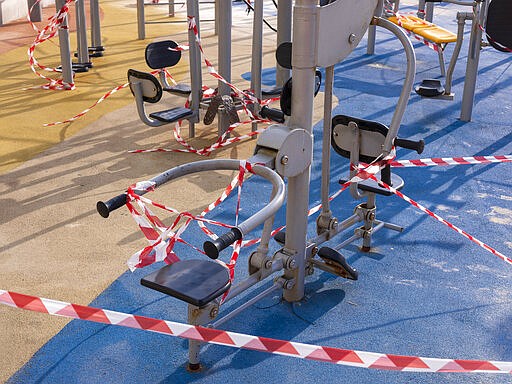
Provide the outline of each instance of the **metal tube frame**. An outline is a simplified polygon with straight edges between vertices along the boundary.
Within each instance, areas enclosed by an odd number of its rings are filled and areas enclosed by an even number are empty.
[[[73,78],[72,63],[70,51],[70,40],[68,26],[68,17],[67,15],[63,18],[61,26],[58,31],[60,53],[62,76],[64,82],[69,83],[73,83]],[[66,2],[63,0],[56,0],[56,8],[58,12]]]

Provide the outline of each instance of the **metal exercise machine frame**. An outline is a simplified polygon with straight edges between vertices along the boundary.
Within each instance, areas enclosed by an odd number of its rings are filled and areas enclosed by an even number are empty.
[[[355,234],[335,249],[363,237],[363,248],[370,248],[371,234],[384,227],[395,230],[401,230],[399,226],[375,220],[375,192],[359,192],[356,184],[350,189],[355,198],[369,198],[366,203],[357,207],[353,215],[340,223],[333,217],[329,207],[329,162],[331,139],[331,113],[334,67],[354,50],[371,24],[383,27],[395,34],[403,45],[407,60],[406,77],[389,130],[386,126],[376,147],[380,157],[390,154],[394,145],[419,150],[423,144],[402,140],[399,144],[396,136],[410,95],[415,73],[415,57],[412,45],[403,31],[387,20],[373,17],[382,5],[382,0],[337,1],[319,7],[316,0],[295,0],[293,21],[293,41],[297,41],[292,52],[293,87],[292,92],[292,113],[286,124],[273,124],[258,137],[254,155],[247,161],[253,165],[255,173],[272,182],[271,203],[254,215],[214,240],[205,242],[204,251],[211,258],[216,259],[221,251],[263,223],[261,243],[249,258],[249,277],[230,289],[225,300],[229,300],[281,270],[281,275],[275,277],[272,285],[234,310],[218,319],[221,294],[227,289],[225,279],[220,281],[221,292],[207,304],[193,305],[198,301],[181,298],[183,292],[173,295],[189,303],[188,320],[190,324],[218,326],[270,293],[281,290],[286,301],[295,302],[304,298],[304,277],[318,268],[340,276],[357,279],[357,271],[353,270],[336,250],[326,249],[320,256],[323,260],[315,260],[319,245],[360,221],[364,226],[355,230]],[[313,153],[313,104],[317,66],[326,67],[326,76],[322,162],[322,212],[317,222],[317,237],[307,239],[310,173]],[[175,167],[149,180],[156,186],[191,173],[216,169],[239,169],[240,160],[205,160]],[[281,238],[284,247],[269,256],[269,243],[275,212],[283,204],[285,191],[282,178],[287,178],[286,233]],[[359,161],[359,147],[367,141],[368,131],[351,119],[349,125],[352,129],[348,143],[351,160],[356,166]],[[126,203],[127,194],[122,194],[106,202],[98,202],[97,209],[103,217]],[[200,370],[199,353],[200,342],[191,340],[189,344],[189,370]],[[151,274],[145,285],[152,284],[152,288],[167,293],[168,289]],[[159,270],[169,278],[169,265]],[[202,266],[211,265],[212,261],[202,261]],[[339,36],[334,42],[329,36]]]

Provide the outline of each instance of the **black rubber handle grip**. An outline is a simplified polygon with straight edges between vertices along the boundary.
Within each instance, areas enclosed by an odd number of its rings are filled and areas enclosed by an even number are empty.
[[[240,230],[235,227],[230,230],[219,237],[215,240],[209,241],[204,242],[203,249],[207,256],[213,259],[217,259],[221,251],[229,246],[238,240],[242,239],[242,234]]]
[[[271,120],[275,121],[279,123],[284,123],[285,119],[284,114],[281,110],[268,107],[269,106],[263,106],[259,113],[262,118],[267,118]]]
[[[422,139],[418,141],[414,141],[405,139],[401,139],[397,137],[394,141],[394,144],[397,146],[408,149],[413,150],[420,154],[423,152],[425,145],[424,140]]]
[[[96,207],[98,212],[102,217],[107,218],[109,217],[109,213],[121,207],[126,204],[127,194],[123,193],[111,199],[106,202],[100,201],[98,201]]]

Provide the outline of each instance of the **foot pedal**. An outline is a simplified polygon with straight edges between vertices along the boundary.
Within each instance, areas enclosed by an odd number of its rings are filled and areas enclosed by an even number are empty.
[[[263,88],[261,89],[263,98],[267,98],[276,97],[280,96],[280,95],[282,91],[282,87],[277,87],[273,88]]]
[[[187,108],[183,107],[176,107],[171,109],[152,113],[149,115],[150,117],[165,123],[170,123],[178,121],[193,115],[193,111]]]
[[[440,80],[432,79],[424,79],[419,85],[415,87],[415,92],[419,95],[425,97],[436,97],[445,93],[445,89],[442,85]]]
[[[343,256],[337,251],[331,248],[327,247],[322,247],[318,252],[318,256],[323,259],[326,264],[330,266],[335,268],[336,274],[344,278],[354,280],[358,280],[358,271],[349,265]]]
[[[274,236],[274,240],[280,244],[283,245],[285,244],[286,232],[284,231],[280,231]]]
[[[164,91],[168,92],[182,96],[188,96],[191,92],[191,88],[189,85],[180,83],[176,85],[168,88],[164,88]]]

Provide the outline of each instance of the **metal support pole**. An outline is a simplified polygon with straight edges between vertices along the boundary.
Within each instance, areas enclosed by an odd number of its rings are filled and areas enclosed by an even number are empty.
[[[31,21],[34,22],[38,22],[42,21],[42,9],[41,2],[34,0],[27,0],[27,4]]]
[[[168,16],[170,17],[174,17],[175,15],[175,4],[174,0],[169,0],[168,3],[169,3],[168,6],[169,7],[168,12]]]
[[[317,31],[317,0],[296,0],[293,15],[293,41],[298,42],[293,49],[292,56],[293,76],[294,80],[292,91],[292,114],[289,121],[289,128],[302,128],[311,134],[312,130],[313,100],[315,76],[315,57],[317,38],[315,31]],[[290,302],[301,300],[304,295],[304,288],[306,253],[306,245],[309,198],[310,164],[301,173],[288,179],[286,218],[287,229],[284,252],[294,257],[295,261],[293,267],[284,269],[284,279],[293,280],[294,284],[290,289],[285,289],[283,295],[284,299]]]
[[[68,23],[68,17],[66,16],[63,20],[61,26],[58,31],[60,52],[61,64],[62,73],[63,81],[67,83],[73,83],[73,75],[70,48],[69,30],[67,29]],[[56,8],[58,12],[65,4],[65,0],[56,0]]]
[[[145,15],[144,4],[144,0],[137,0],[137,19],[138,35],[138,39],[140,40],[144,40],[145,38]]]
[[[89,58],[88,49],[86,20],[84,0],[77,0],[75,3],[76,14],[77,32],[77,53],[78,63],[88,67],[92,67]]]
[[[472,22],[470,39],[466,70],[461,108],[460,120],[468,122],[471,120],[478,70],[482,38],[482,32],[478,25],[484,25],[485,21],[487,7],[484,3],[484,9],[482,12],[481,3],[476,1],[473,6],[473,12],[474,16]]]
[[[332,107],[332,97],[334,73],[334,66],[326,67],[324,106],[323,129],[322,158],[322,169],[321,190],[322,212],[320,216],[323,220],[319,218],[319,221],[322,220],[321,226],[325,226],[332,217],[332,213],[330,209],[329,194],[330,172],[330,161],[331,139]]]
[[[194,31],[190,29],[188,31],[189,55],[189,68],[191,85],[190,108],[195,114],[195,118],[189,118],[189,137],[195,137],[195,125],[199,120],[199,113],[198,115],[200,101],[202,97],[202,90],[201,53],[197,44]],[[200,31],[199,8],[198,2],[195,0],[187,0],[187,15],[194,16],[199,38],[200,36]]]
[[[292,41],[292,30],[291,26],[292,16],[292,0],[279,0],[278,3],[277,26],[277,46],[284,42],[288,42]],[[276,86],[279,87],[283,86],[286,81],[290,78],[291,74],[290,70],[282,67],[276,63]]]
[[[99,0],[90,0],[90,6],[91,28],[91,47],[99,49],[100,47],[102,48],[101,30],[100,23],[100,19]]]
[[[432,22],[433,20],[434,7],[434,3],[432,2],[428,2],[425,6],[425,20],[429,22]]]
[[[231,82],[231,36],[232,14],[232,6],[231,1],[224,1],[219,2],[219,12],[217,16],[219,21],[218,40],[218,63],[219,73],[226,81]],[[222,135],[229,127],[229,116],[224,109],[219,109],[218,118],[218,136]],[[230,87],[219,80],[218,85],[219,95],[230,95],[231,91]]]
[[[253,31],[252,44],[251,78],[251,88],[258,99],[261,100],[262,96],[261,84],[262,76],[262,51],[263,29],[263,0],[255,0],[254,5]],[[258,115],[260,106],[256,104],[254,106],[254,113]],[[252,123],[252,131],[257,131],[258,123]]]
[[[215,0],[214,7],[214,17],[215,21],[214,26],[214,35],[216,35],[217,36],[219,32],[219,9],[221,0]]]

